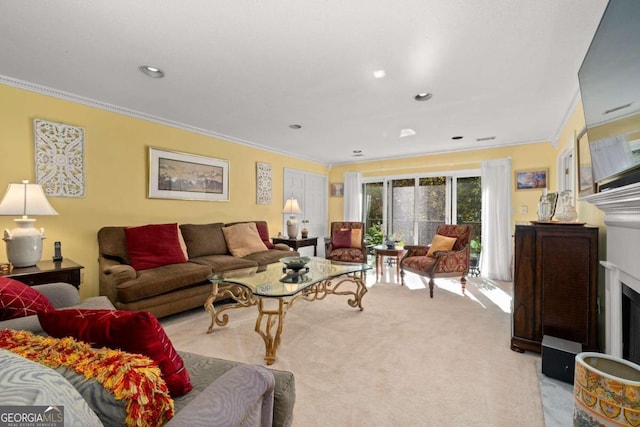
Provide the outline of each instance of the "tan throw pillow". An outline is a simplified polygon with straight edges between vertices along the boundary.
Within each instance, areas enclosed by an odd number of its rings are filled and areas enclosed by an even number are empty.
[[[187,260],[189,259],[189,257],[187,249],[186,244],[182,235],[182,233],[178,225],[176,224],[178,228],[178,234],[179,244],[182,251],[184,255]]]
[[[255,223],[251,222],[249,223],[242,223],[222,228],[227,245],[228,248],[232,255],[239,257],[243,257],[253,253],[269,250],[263,242],[259,234]]]
[[[436,234],[434,237],[429,250],[427,256],[435,257],[434,253],[437,251],[451,251],[457,239],[453,237],[449,237]]]
[[[333,249],[344,248],[356,248],[360,249],[362,240],[362,229],[341,229],[333,232],[332,238],[332,245]]]
[[[351,247],[354,248],[361,248],[362,240],[362,229],[351,229]]]

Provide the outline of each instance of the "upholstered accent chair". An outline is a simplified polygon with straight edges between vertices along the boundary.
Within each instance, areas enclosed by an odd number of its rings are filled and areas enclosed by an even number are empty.
[[[432,243],[427,246],[408,245],[404,247],[407,252],[400,262],[402,284],[404,285],[406,271],[425,276],[429,278],[429,294],[433,299],[434,278],[443,277],[460,276],[462,292],[465,293],[466,279],[469,270],[470,258],[470,241],[473,235],[473,228],[468,225],[455,225],[445,224],[438,227]]]
[[[335,261],[362,263],[367,262],[366,247],[364,241],[364,222],[331,222],[331,239],[328,244],[326,252],[326,258]]]

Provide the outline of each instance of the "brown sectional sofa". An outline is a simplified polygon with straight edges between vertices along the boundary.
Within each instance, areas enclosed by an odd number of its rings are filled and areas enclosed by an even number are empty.
[[[222,228],[239,223],[213,223],[209,224],[183,224],[179,226],[189,258],[186,263],[173,264],[137,271],[131,267],[128,257],[125,233],[125,226],[109,226],[101,228],[98,232],[99,258],[99,282],[100,294],[108,297],[116,308],[126,310],[142,310],[149,311],[159,318],[191,309],[203,306],[211,291],[211,285],[207,278],[213,273],[248,268],[263,268],[285,256],[295,256],[300,255],[285,245],[279,244],[270,249],[239,257],[232,255],[228,248]],[[263,230],[261,237],[268,236],[268,230],[266,221],[252,221]]]

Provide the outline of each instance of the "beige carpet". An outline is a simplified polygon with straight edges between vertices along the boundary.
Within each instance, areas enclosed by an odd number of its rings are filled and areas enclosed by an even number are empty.
[[[439,279],[433,300],[429,298],[422,279],[412,274],[406,287],[387,283],[371,284],[363,302],[365,309],[361,312],[348,306],[345,297],[333,296],[317,302],[298,301],[287,315],[281,345],[272,368],[293,371],[296,377],[297,398],[294,416],[294,426],[545,426],[536,367],[537,355],[515,353],[510,350],[510,287],[481,279],[471,279],[464,297],[456,280]],[[263,364],[264,342],[254,331],[256,307],[230,311],[230,324],[206,335],[210,317],[202,309],[162,320],[168,334],[177,349],[244,362]]]

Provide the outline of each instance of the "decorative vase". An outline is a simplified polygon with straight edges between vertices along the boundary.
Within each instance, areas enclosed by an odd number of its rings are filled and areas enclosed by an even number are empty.
[[[573,423],[574,427],[591,426],[631,426],[635,427],[640,425],[640,366],[627,360],[601,353],[586,352],[577,354],[575,362],[574,397],[574,406]]]
[[[552,208],[551,203],[548,198],[547,189],[543,189],[541,197],[537,207],[537,211],[538,221],[543,222],[550,222],[552,215]]]
[[[573,203],[573,198],[571,190],[565,190],[560,194],[559,201],[559,205],[555,216],[558,221],[567,223],[574,222],[578,219],[578,215]]]

